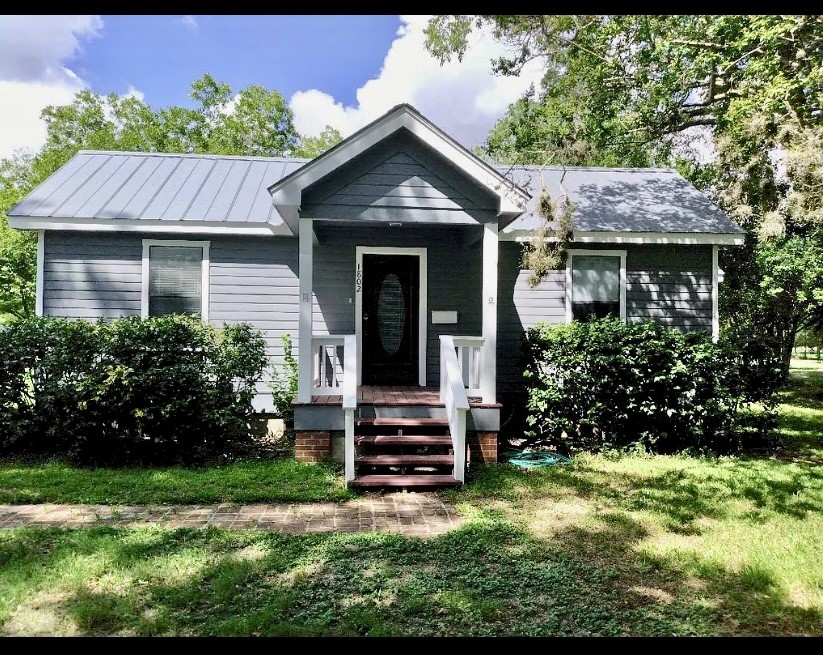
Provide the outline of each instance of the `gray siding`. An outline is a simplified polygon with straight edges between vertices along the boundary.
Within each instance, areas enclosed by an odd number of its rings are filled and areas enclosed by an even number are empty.
[[[327,219],[401,221],[426,223],[473,224],[494,218],[497,203],[494,197],[460,172],[451,164],[425,146],[404,130],[376,145],[305,191],[300,216]]]
[[[522,354],[522,339],[525,331],[540,322],[553,323],[565,323],[565,271],[552,272],[537,286],[532,289],[527,282],[529,271],[521,268],[521,244],[513,242],[499,242],[498,292],[498,317],[497,376],[499,391],[506,392],[517,389],[520,385],[523,367]]]
[[[355,246],[426,247],[428,264],[427,353],[427,385],[439,384],[439,335],[444,334],[481,336],[482,239],[480,226],[468,227],[422,226],[395,228],[373,225],[368,228],[324,225],[317,225],[319,242],[314,249],[313,333],[354,334]],[[210,320],[213,325],[247,321],[265,334],[268,356],[282,365],[281,335],[289,333],[298,352],[298,251],[296,238],[210,237]],[[89,319],[140,316],[142,237],[157,235],[90,233],[49,231],[44,236],[44,314]],[[627,318],[632,321],[652,319],[683,329],[711,329],[711,246],[627,246]],[[524,331],[539,322],[562,323],[565,319],[565,271],[556,271],[534,289],[527,285],[528,272],[520,267],[520,244],[500,242],[498,305],[498,383],[501,393],[517,389],[522,378],[521,341]],[[457,325],[432,325],[432,310],[457,310]],[[270,407],[269,388],[261,382],[257,404],[260,409]]]
[[[427,385],[439,386],[439,335],[444,334],[480,336],[482,329],[481,306],[482,268],[482,250],[481,229],[478,225],[470,229],[415,227],[410,229],[374,226],[367,228],[341,227],[318,227],[318,243],[314,250],[314,289],[313,330],[315,334],[355,334],[355,284],[356,246],[427,247],[428,276],[427,325]],[[453,325],[431,324],[432,310],[457,310],[459,323]]]
[[[711,330],[712,306],[711,292],[712,246],[646,245],[607,245],[585,244],[578,247],[588,249],[625,249],[627,253],[627,320],[637,322],[652,319],[666,325],[685,330]],[[539,322],[550,323],[565,323],[565,269],[550,273],[536,288],[530,288],[527,282],[528,271],[521,269],[521,245],[513,242],[501,242],[499,260],[498,351],[498,388],[503,393],[517,390],[522,380],[522,338],[525,331]]]
[[[210,241],[210,323],[218,328],[226,323],[248,322],[263,333],[267,347],[267,355],[280,365],[282,361],[281,335],[291,334],[297,354],[298,338],[298,252],[296,239],[222,236],[194,239]],[[166,238],[166,236],[125,233],[46,232],[44,254],[44,314],[54,316],[89,319],[140,316],[141,310],[142,238]],[[270,392],[265,382],[260,382],[255,404],[259,409],[270,408]]]
[[[212,325],[218,326],[228,323],[247,322],[262,332],[265,339],[267,356],[278,366],[282,366],[283,352],[281,339],[283,334],[290,334],[293,345],[293,355],[297,356],[299,343],[298,240],[293,238],[242,237],[236,236],[211,239],[210,252],[210,299],[209,318]],[[272,409],[270,390],[265,381],[270,377],[267,371],[266,378],[258,384],[258,396],[254,405],[259,409]]]
[[[91,319],[139,316],[141,311],[142,244],[138,235],[115,235],[81,232],[58,232],[46,231],[44,237],[43,308],[46,315],[62,317]]]
[[[652,319],[670,326],[688,330],[711,330],[712,312],[712,246],[694,246],[650,245],[629,248],[627,255],[627,321],[640,321]]]

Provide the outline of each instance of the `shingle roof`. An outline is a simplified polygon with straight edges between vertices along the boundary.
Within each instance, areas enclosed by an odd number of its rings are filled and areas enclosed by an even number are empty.
[[[308,160],[282,157],[241,157],[179,154],[81,151],[9,212],[10,216],[81,219],[149,219],[169,221],[199,221],[280,225],[285,223],[273,204],[268,187],[300,168]],[[581,231],[621,231],[729,234],[744,232],[707,198],[672,169],[648,169],[566,168],[528,166],[500,166],[496,169],[531,195],[527,210],[503,229],[504,233],[530,230],[541,224],[535,208],[544,183],[556,199],[562,193],[559,181],[575,205],[575,229]]]
[[[503,229],[504,234],[539,227],[542,220],[537,214],[537,203],[544,184],[555,201],[560,200],[564,191],[575,205],[574,222],[575,230],[587,232],[659,232],[728,234],[744,232],[704,195],[675,171],[671,169],[647,168],[602,168],[517,166],[508,168],[500,166],[499,170],[532,195],[527,210]]]

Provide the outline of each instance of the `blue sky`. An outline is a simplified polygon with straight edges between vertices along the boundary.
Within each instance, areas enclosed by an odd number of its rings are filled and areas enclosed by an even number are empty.
[[[183,104],[191,82],[208,72],[216,78],[227,81],[235,91],[254,83],[278,90],[287,97],[309,85],[330,94],[343,103],[350,104],[355,101],[355,90],[361,82],[378,75],[384,57],[396,35],[401,22],[398,16],[203,16],[171,19],[167,16],[119,16],[102,16],[105,28],[101,37],[90,40],[73,63],[81,76],[98,92],[112,91],[123,92],[131,85],[143,92],[152,105]]]
[[[134,15],[94,16],[0,16],[0,157],[7,157],[17,148],[39,148],[46,133],[38,114],[47,104],[67,104],[77,90],[86,87],[97,93],[135,94],[153,107],[190,103],[187,96],[191,83],[207,72],[237,91],[253,83],[282,93],[294,111],[296,128],[303,134],[318,134],[328,123],[338,128],[346,136],[400,102],[409,102],[469,148],[481,142],[508,105],[539,79],[540,62],[536,62],[518,78],[499,78],[490,74],[490,60],[506,50],[487,33],[472,34],[473,44],[463,62],[441,66],[425,52],[423,33],[428,17],[387,15],[303,16],[296,15],[218,16]]]

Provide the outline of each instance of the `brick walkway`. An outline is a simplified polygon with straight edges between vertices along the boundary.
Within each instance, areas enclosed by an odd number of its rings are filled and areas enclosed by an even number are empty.
[[[74,505],[58,504],[0,505],[0,528],[35,527],[51,527],[70,528],[95,525],[123,527],[154,526],[169,528],[214,526],[220,528],[257,530],[293,533],[370,532],[375,531],[417,536],[439,535],[460,525],[462,521],[453,508],[436,497],[418,493],[394,493],[342,503],[240,504],[143,506]]]

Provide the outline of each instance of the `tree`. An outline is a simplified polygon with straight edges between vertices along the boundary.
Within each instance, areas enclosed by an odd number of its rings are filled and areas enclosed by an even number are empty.
[[[292,152],[293,156],[311,159],[315,158],[341,141],[342,137],[341,132],[328,124],[321,133],[317,137],[306,136],[302,136],[300,145]]]
[[[69,105],[46,107],[41,114],[47,129],[46,143],[36,152],[22,152],[0,162],[0,318],[29,316],[34,312],[36,264],[36,236],[30,232],[20,232],[9,228],[6,212],[35,187],[82,149],[274,156],[284,155],[315,156],[341,139],[339,132],[328,126],[320,136],[301,139],[293,124],[293,115],[281,93],[254,84],[236,93],[228,85],[206,74],[192,84],[190,96],[195,102],[195,107],[169,106],[155,110],[140,99],[116,94],[100,95],[87,90],[78,91]]]
[[[818,277],[806,274],[809,263],[819,261],[823,243],[823,17],[782,15],[702,15],[488,16],[437,16],[429,22],[426,48],[442,61],[465,54],[472,29],[488,28],[514,52],[491,63],[494,72],[516,76],[526,62],[538,58],[546,62],[541,87],[515,103],[493,129],[483,147],[491,158],[518,163],[574,163],[582,165],[674,165],[749,231],[746,247],[723,253],[728,282],[721,287],[726,329],[765,335],[785,376],[795,332],[823,310]],[[706,163],[688,148],[697,131],[708,136],[714,156]],[[769,273],[779,263],[780,275]]]

